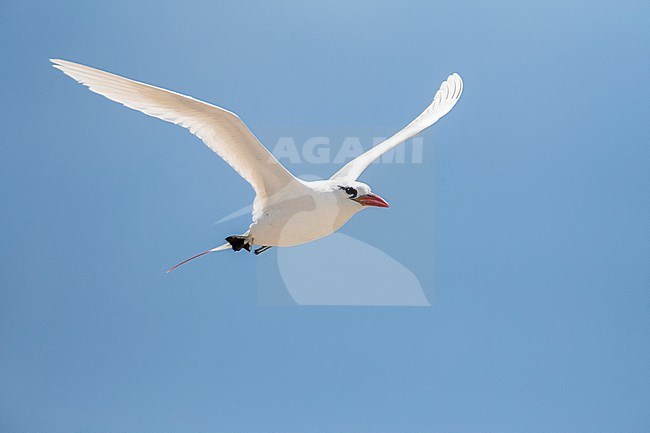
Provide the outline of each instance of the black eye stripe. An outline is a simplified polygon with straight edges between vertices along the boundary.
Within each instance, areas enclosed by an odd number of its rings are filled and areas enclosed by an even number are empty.
[[[346,187],[340,186],[339,188],[344,190],[344,191],[352,197],[349,198],[356,198],[357,196],[357,190],[354,188],[350,187]]]

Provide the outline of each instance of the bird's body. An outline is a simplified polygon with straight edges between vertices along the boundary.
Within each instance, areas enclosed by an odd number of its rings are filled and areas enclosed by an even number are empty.
[[[294,188],[279,200],[266,205],[253,215],[253,222],[250,227],[248,235],[252,244],[258,245],[287,247],[294,246],[310,242],[332,234],[340,228],[355,214],[364,208],[351,200],[340,190],[337,181],[326,180],[324,181],[301,181],[302,188]]]
[[[95,92],[126,106],[187,128],[220,156],[252,186],[256,193],[253,208],[252,223],[246,233],[226,237],[227,243],[191,257],[170,270],[192,259],[208,253],[232,248],[237,251],[243,248],[250,251],[254,245],[261,246],[254,252],[259,253],[271,247],[290,247],[310,242],[334,233],[358,212],[368,207],[388,207],[387,203],[365,184],[357,181],[358,177],[376,158],[430,126],[451,110],[462,94],[462,81],[457,74],[450,75],[437,92],[432,103],[412,122],[396,134],[345,165],[328,180],[306,181],[296,178],[278,162],[234,113],[196,99],[75,63],[61,60],[52,60],[54,66]]]

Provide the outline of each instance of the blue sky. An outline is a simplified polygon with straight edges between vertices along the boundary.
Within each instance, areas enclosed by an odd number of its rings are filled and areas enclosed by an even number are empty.
[[[0,430],[10,432],[324,432],[646,432],[650,427],[650,206],[649,85],[650,5],[646,2],[355,2],[247,4],[240,2],[24,2],[0,5],[0,46],[3,52],[1,109],[3,154],[0,163]],[[375,165],[360,178],[392,203],[389,210],[364,211],[343,228],[343,233],[387,253],[417,275],[432,306],[423,308],[270,306],[284,288],[276,275],[277,251],[258,256],[225,253],[209,256],[167,276],[164,268],[247,227],[246,217],[215,225],[217,220],[253,200],[250,187],[196,139],[180,128],[136,113],[90,93],[49,66],[51,56],[74,60],[198,97],[236,111],[263,142],[272,145],[280,136],[332,137],[333,152],[343,136],[386,136],[405,125],[427,105],[441,81],[454,70],[463,76],[467,88],[457,108],[424,135],[423,164]],[[284,163],[296,174],[328,176],[335,166]]]

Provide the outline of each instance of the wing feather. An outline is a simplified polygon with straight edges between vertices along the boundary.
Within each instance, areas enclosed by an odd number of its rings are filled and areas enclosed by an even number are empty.
[[[143,113],[184,127],[199,138],[212,150],[222,158],[238,173],[251,184],[257,194],[258,199],[262,201],[297,181],[295,177],[285,169],[259,141],[236,114],[224,109],[181,94],[135,81],[97,69],[64,60],[52,59],[53,66],[87,87],[92,91]]]
[[[333,179],[345,179],[356,180],[369,165],[383,154],[387,152],[406,140],[416,135],[431,126],[452,109],[459,99],[463,90],[463,83],[461,77],[455,73],[446,78],[448,79],[443,83],[435,95],[431,104],[415,119],[404,128],[391,137],[367,151],[348,163],[330,178]]]

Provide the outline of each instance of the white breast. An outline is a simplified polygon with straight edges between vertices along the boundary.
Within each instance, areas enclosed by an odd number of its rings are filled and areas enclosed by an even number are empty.
[[[250,235],[255,245],[280,246],[294,246],[310,242],[332,234],[345,224],[353,215],[363,208],[359,204],[346,199],[344,203],[339,203],[336,196],[330,191],[318,191],[310,188],[299,195],[288,197],[263,209],[256,220],[250,227]]]

